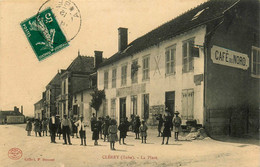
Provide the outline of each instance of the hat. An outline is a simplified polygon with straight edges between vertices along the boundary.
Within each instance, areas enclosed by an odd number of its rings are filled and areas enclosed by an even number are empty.
[[[80,115],[79,118],[83,118],[83,115]]]
[[[57,114],[56,117],[60,117],[61,116]],[[53,114],[53,116],[54,116],[54,115]]]
[[[177,110],[174,114],[178,115],[179,114],[180,114]]]
[[[165,107],[165,111],[168,111],[169,110],[168,107]]]

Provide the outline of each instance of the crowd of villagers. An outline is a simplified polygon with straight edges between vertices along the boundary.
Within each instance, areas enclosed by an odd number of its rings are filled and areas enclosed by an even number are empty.
[[[104,142],[110,142],[110,149],[115,151],[115,142],[119,141],[119,144],[126,144],[125,139],[127,136],[127,132],[131,131],[135,133],[135,139],[141,139],[141,142],[145,144],[147,140],[147,133],[148,127],[145,120],[141,121],[139,116],[131,115],[131,119],[129,122],[127,116],[125,119],[121,119],[118,126],[116,119],[111,119],[109,116],[97,118],[93,113],[90,124],[92,133],[92,140],[94,141],[94,145],[98,145],[98,140],[102,138]],[[46,118],[42,120],[36,119],[28,119],[26,127],[27,135],[31,137],[31,131],[34,130],[36,137],[46,136],[48,135],[47,131],[49,131],[51,139],[51,143],[56,143],[55,138],[56,137],[60,138],[62,133],[64,144],[72,145],[70,138],[70,136],[78,138],[80,137],[82,146],[86,146],[86,129],[87,125],[82,115],[78,120],[72,119],[67,118],[67,114],[63,116],[65,117],[61,120],[58,115],[51,115],[53,116],[49,119]],[[182,119],[178,116],[180,112],[176,111],[175,113],[175,117],[170,116],[166,116],[161,114],[156,115],[156,119],[158,120],[158,137],[162,137],[162,144],[164,144],[166,138],[166,145],[169,141],[169,137],[171,137],[171,131],[174,130],[175,134],[175,140],[178,140],[178,135],[181,129]],[[119,138],[118,135],[118,130],[119,132]]]

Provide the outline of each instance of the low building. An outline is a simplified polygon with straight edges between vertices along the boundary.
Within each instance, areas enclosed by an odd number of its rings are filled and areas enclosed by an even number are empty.
[[[127,28],[118,28],[119,39],[118,46],[118,52],[102,63],[100,65],[97,72],[98,80],[98,89],[105,89],[106,97],[106,101],[102,107],[107,109],[107,113],[119,121],[123,118],[133,115],[139,115],[151,125],[156,125],[155,114],[168,114],[172,115],[175,111],[179,111],[184,124],[187,121],[195,121],[205,127],[209,134],[242,134],[252,132],[258,132],[259,128],[259,82],[260,74],[259,19],[258,15],[259,7],[259,1],[255,0],[238,0],[220,1],[212,0],[204,3],[193,9],[162,25],[141,37],[128,44]],[[169,112],[165,113],[165,107],[169,108]]]
[[[24,123],[23,107],[21,105],[21,112],[19,111],[19,107],[18,109],[15,105],[14,110],[0,111],[0,122],[1,124],[10,123]]]

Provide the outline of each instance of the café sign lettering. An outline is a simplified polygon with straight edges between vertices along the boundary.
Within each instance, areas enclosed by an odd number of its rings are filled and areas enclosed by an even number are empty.
[[[242,70],[247,70],[249,66],[249,60],[248,55],[234,51],[220,47],[213,45],[213,46],[211,50],[211,58],[213,62],[213,63],[223,65],[232,67],[237,68],[244,69]]]

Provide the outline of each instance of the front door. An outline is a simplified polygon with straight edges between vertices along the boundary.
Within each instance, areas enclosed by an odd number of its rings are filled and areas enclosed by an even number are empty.
[[[168,107],[168,110],[172,117],[175,111],[175,91],[171,91],[169,92],[165,92],[165,104],[166,102],[165,106],[166,105],[165,107]]]
[[[121,120],[126,118],[126,98],[120,98],[120,121],[119,119],[120,122],[118,124],[122,121]]]

